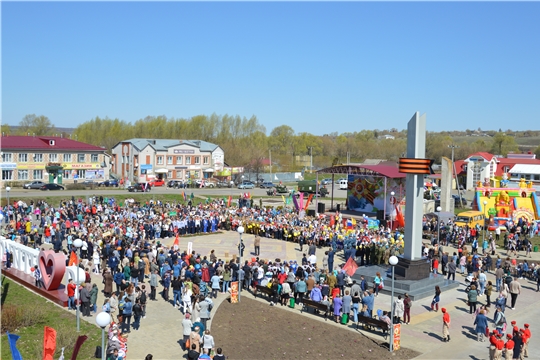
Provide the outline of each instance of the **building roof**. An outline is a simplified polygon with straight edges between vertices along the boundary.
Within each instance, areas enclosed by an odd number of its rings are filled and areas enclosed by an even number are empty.
[[[407,174],[400,173],[398,168],[393,166],[387,165],[372,165],[350,164],[344,165],[338,165],[323,169],[317,171],[317,173],[335,173],[346,174],[369,175],[381,175],[385,177],[392,178],[405,178]]]
[[[524,165],[526,164],[516,164],[510,169],[509,173],[516,174],[532,174],[536,175],[540,174],[540,164],[533,164],[535,165],[530,164]]]
[[[464,165],[466,165],[466,164],[464,160],[458,160],[454,162],[455,166],[455,172],[454,175],[457,175],[455,174],[456,172],[458,176],[459,175],[465,174],[466,172],[464,169]]]
[[[28,150],[51,151],[96,151],[103,152],[107,149],[104,148],[81,142],[66,138],[49,136],[2,136],[0,146],[2,150]]]
[[[186,145],[195,147],[199,148],[203,152],[211,152],[220,146],[215,144],[200,140],[187,140],[165,139],[133,138],[135,139],[131,139],[120,142],[123,143],[130,143],[136,148],[140,151],[149,145],[157,151],[167,151],[168,148],[180,145]]]
[[[468,158],[479,156],[483,158],[488,162],[492,160],[495,156],[489,153],[485,152],[476,152],[476,153],[469,155],[469,156],[466,160],[470,159]]]

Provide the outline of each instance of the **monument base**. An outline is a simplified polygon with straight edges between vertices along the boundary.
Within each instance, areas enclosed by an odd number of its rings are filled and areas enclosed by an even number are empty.
[[[399,257],[399,261],[395,268],[395,278],[402,280],[419,280],[427,278],[430,276],[430,264],[427,259],[414,260],[410,260],[405,258]]]
[[[63,307],[67,307],[68,301],[66,290],[64,285],[60,285],[58,289],[48,291],[43,288],[39,288],[35,286],[35,280],[33,276],[13,268],[8,269],[2,269],[2,274],[19,284],[34,292],[59,305]]]

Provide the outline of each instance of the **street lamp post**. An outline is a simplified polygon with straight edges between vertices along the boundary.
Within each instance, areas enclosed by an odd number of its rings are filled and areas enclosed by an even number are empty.
[[[80,303],[79,281],[79,261],[77,261],[76,282],[76,297],[75,302],[76,300],[76,312],[77,328],[77,332],[81,331],[80,330],[80,309],[79,311]],[[77,239],[73,241],[73,246],[75,246],[78,250],[83,246],[83,242],[81,239]],[[77,256],[80,256],[80,252],[79,250]]]
[[[442,209],[439,205],[437,208],[437,217],[438,215],[437,224],[437,232],[438,234],[437,239],[439,246],[440,244],[440,213]]]
[[[101,355],[102,360],[106,360],[105,353],[106,355],[105,346],[105,327],[109,325],[111,321],[111,317],[109,313],[103,311],[96,316],[96,321],[97,325],[101,327],[102,331],[102,344],[101,348],[102,356]]]
[[[398,263],[398,258],[394,255],[389,258],[389,262],[392,268],[392,279],[391,300],[391,322],[390,341],[389,348],[390,352],[393,352],[394,330],[394,279],[395,267]]]
[[[312,150],[313,147],[309,147],[310,149],[310,173],[314,172],[313,171],[313,165]]]
[[[6,189],[7,199],[8,211],[9,213],[9,209],[10,201],[9,194],[11,189],[8,185],[5,189]],[[9,222],[9,217],[8,215],[8,224]]]
[[[391,229],[391,233],[393,230],[393,213],[394,209],[391,209],[390,213]],[[395,197],[395,192],[393,191],[390,193],[391,197],[391,205],[395,206],[395,200],[394,195]]]
[[[239,232],[240,242],[238,247],[239,253],[239,265],[238,274],[240,274],[240,270],[242,265],[242,251],[243,253],[242,244],[242,235],[244,232],[244,227],[240,225],[237,229],[238,234]],[[238,281],[238,302],[240,302],[241,293],[242,287],[242,283],[240,283],[244,280],[239,278]]]
[[[487,213],[487,206],[488,202],[486,200],[483,202],[484,206],[484,217],[486,217]],[[483,242],[485,241],[486,225],[485,219],[484,218],[483,231]]]

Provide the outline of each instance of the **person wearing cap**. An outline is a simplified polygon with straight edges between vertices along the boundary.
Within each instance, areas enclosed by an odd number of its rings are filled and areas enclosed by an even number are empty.
[[[511,333],[506,335],[507,340],[504,347],[505,353],[505,360],[512,360],[513,356],[513,350],[515,346]]]
[[[442,316],[443,322],[443,341],[445,342],[449,342],[450,340],[450,334],[449,330],[451,319],[450,321],[450,316],[447,311],[446,308],[442,308],[441,310],[443,314],[443,318]]]
[[[494,360],[499,360],[502,358],[502,354],[505,344],[503,338],[503,334],[499,332],[497,332],[496,335],[497,340],[496,341],[494,355]]]
[[[495,354],[497,347],[497,335],[498,331],[496,330],[494,330],[494,331],[490,333],[489,340],[490,344],[489,349],[489,359],[492,360],[495,358]]]
[[[528,357],[528,344],[531,337],[531,332],[529,328],[531,326],[527,323],[523,325],[525,326],[524,332],[525,340],[523,348],[523,353],[524,357]]]

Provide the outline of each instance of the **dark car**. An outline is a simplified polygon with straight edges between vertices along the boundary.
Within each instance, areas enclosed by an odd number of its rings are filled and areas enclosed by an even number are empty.
[[[223,181],[218,181],[216,185],[217,185],[218,188],[230,188],[232,187],[231,182],[226,180],[221,180]]]
[[[271,182],[264,182],[260,184],[260,188],[273,188],[275,185]]]
[[[54,183],[50,183],[48,184],[44,184],[40,189],[44,191],[55,190],[65,190],[65,188],[61,185],[56,184]]]
[[[115,179],[111,179],[98,183],[98,186],[103,187],[101,186],[108,187],[118,187],[119,185],[119,181]]]
[[[45,185],[47,185],[42,181],[32,181],[34,182],[27,183],[23,185],[23,188],[26,189],[40,189]]]
[[[148,183],[137,183],[133,185],[128,187],[128,191],[131,192],[147,192],[151,190],[151,185]]]
[[[166,187],[169,188],[173,188],[177,189],[184,188],[184,182],[180,180],[170,180],[169,182],[168,180]]]

